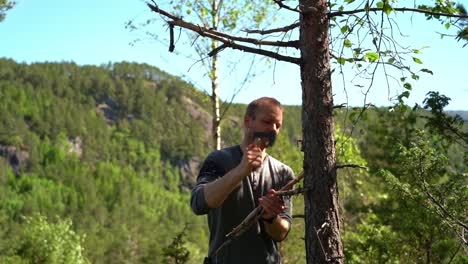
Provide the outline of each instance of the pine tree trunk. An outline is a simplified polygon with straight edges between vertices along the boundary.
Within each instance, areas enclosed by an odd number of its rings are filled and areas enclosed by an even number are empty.
[[[300,32],[301,54],[302,61],[301,68],[301,75],[303,95],[302,122],[303,130],[305,187],[310,189],[304,197],[305,201],[306,225],[306,236],[307,263],[343,263],[343,248],[340,235],[340,222],[336,171],[335,167],[336,163],[334,140],[333,100],[332,93],[328,31],[327,0],[300,0],[300,6],[302,10]]]

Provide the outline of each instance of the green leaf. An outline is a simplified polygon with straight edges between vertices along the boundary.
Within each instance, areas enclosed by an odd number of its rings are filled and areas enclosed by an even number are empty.
[[[449,29],[451,25],[450,23],[446,23],[445,26],[446,29]]]
[[[413,57],[413,61],[419,64],[422,64],[422,62],[419,58]]]
[[[366,58],[371,62],[377,61],[379,58],[379,54],[378,54],[374,52],[369,52],[364,55],[365,57]]]
[[[349,30],[349,29],[348,25],[346,25],[341,28],[341,33],[343,33],[343,34]]]
[[[349,48],[350,46],[351,48],[352,44],[350,40],[349,39],[345,39],[344,44],[344,46]]]
[[[346,61],[345,58],[341,57],[339,58],[338,59],[338,63],[342,65],[344,65]]]
[[[413,74],[412,73],[412,77],[411,75],[412,79],[417,80],[419,79],[419,75]]]
[[[431,70],[423,68],[423,69],[420,70],[423,72],[428,73],[432,75],[433,75],[433,72]]]
[[[386,15],[390,15],[390,14],[393,10],[393,8],[387,3],[389,2],[386,2],[383,7],[383,9],[386,14]]]
[[[383,2],[377,2],[376,6],[379,8],[383,8],[384,5]]]
[[[394,58],[390,58],[389,57],[388,62],[393,64],[395,61],[395,59]]]
[[[404,88],[408,90],[412,90],[412,87],[410,83],[404,83]]]

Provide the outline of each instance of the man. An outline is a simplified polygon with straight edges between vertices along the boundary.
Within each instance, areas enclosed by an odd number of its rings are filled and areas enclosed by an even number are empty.
[[[294,178],[293,170],[287,166],[266,153],[266,148],[271,142],[266,138],[253,138],[256,132],[271,133],[274,137],[279,133],[282,123],[282,116],[283,108],[275,98],[263,97],[249,103],[244,118],[244,136],[241,144],[213,152],[205,160],[199,173],[196,185],[192,191],[191,200],[191,208],[197,215],[208,214],[208,222],[210,233],[209,256],[211,263],[259,264],[266,263],[280,263],[281,261],[277,243],[285,238],[290,230],[291,222],[292,205],[290,199],[280,200],[274,193]],[[215,254],[216,249],[226,240],[225,235],[231,231],[259,204],[263,209],[261,220],[238,238]]]

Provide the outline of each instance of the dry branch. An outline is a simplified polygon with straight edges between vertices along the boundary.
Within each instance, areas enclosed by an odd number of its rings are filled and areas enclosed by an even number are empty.
[[[172,20],[167,22],[171,26],[177,26],[197,33],[202,36],[217,40],[223,43],[225,47],[228,47],[246,52],[258,54],[273,58],[279,60],[299,64],[301,60],[298,58],[286,56],[270,51],[258,48],[254,48],[236,43],[236,41],[239,42],[247,43],[258,46],[265,46],[286,47],[299,48],[299,41],[264,41],[253,38],[246,38],[223,33],[215,30],[190,23],[166,11],[161,9],[154,4],[147,3],[147,6],[153,11]],[[219,52],[220,50],[214,51]]]
[[[365,166],[357,164],[340,164],[336,165],[337,170],[338,169],[345,168],[358,168],[368,170],[369,168]]]
[[[281,8],[282,8],[295,12],[302,12],[299,9],[291,7],[283,3],[283,0],[274,0],[275,3]]]
[[[272,29],[264,30],[247,30],[249,29],[242,30],[245,32],[251,34],[256,34],[265,35],[275,33],[283,32],[287,32],[294,29],[299,27],[300,25],[300,23],[298,22],[284,27]]]
[[[407,11],[410,12],[422,13],[424,14],[436,16],[451,17],[464,19],[468,19],[468,15],[462,14],[456,14],[444,13],[434,12],[429,10],[414,8],[408,8],[405,7],[401,8],[393,8],[394,11],[403,12]],[[382,8],[362,8],[364,9],[349,10],[330,12],[328,16],[330,18],[338,16],[348,15],[353,14],[365,12],[371,12],[384,11],[384,9]]]
[[[306,188],[298,188],[293,190],[279,191],[274,194],[279,197],[290,196],[291,196],[303,193],[309,190]]]

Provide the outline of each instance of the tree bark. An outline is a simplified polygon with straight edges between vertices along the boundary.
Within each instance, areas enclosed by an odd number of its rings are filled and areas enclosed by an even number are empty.
[[[211,97],[213,116],[212,123],[212,127],[213,145],[216,150],[221,150],[221,136],[220,115],[220,111],[218,89],[217,62],[218,55],[214,54],[212,57],[210,73],[211,84],[212,92]],[[219,21],[219,15],[218,4],[219,4],[217,0],[212,0],[212,28],[217,29]],[[211,43],[211,49],[215,51],[218,46],[218,41],[212,38]]]
[[[300,46],[302,62],[300,67],[303,93],[302,119],[304,150],[304,156],[305,188],[310,189],[304,196],[305,201],[306,227],[305,231],[307,256],[307,263],[343,263],[343,248],[340,233],[340,223],[336,169],[336,162],[334,140],[333,99],[332,92],[328,33],[327,0],[300,0],[301,15],[300,20]]]

